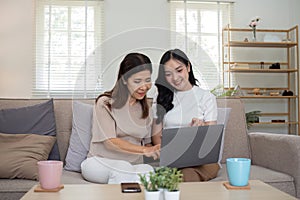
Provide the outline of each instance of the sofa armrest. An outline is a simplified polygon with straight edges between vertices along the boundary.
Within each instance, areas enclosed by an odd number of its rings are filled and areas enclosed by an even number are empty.
[[[297,198],[300,196],[300,137],[293,135],[276,134],[255,132],[253,133],[249,133],[249,137],[251,152],[252,164],[262,166],[270,169],[288,174],[293,177],[295,182]]]

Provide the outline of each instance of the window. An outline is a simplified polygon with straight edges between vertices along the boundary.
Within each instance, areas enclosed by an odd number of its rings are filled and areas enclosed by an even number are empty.
[[[35,58],[34,84],[32,93],[33,97],[94,97],[101,89],[101,49],[97,47],[101,42],[102,35],[103,11],[102,1],[97,0],[36,0],[36,33]]]
[[[222,28],[229,24],[232,15],[231,8],[232,3],[222,2],[224,3],[219,2],[187,1],[170,1],[171,10],[170,8],[171,18],[171,46],[174,48],[178,48],[186,52],[191,61],[195,75],[199,82],[201,87],[205,89],[211,89],[222,83],[222,73],[221,69],[222,57]]]

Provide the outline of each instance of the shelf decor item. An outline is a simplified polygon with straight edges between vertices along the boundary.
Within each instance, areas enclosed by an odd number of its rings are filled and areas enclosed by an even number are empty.
[[[260,20],[260,18],[258,17],[254,17],[256,18],[252,19],[249,25],[252,29],[253,35],[253,40],[255,43],[256,39],[256,27],[258,24]]]
[[[212,94],[219,98],[233,96],[237,96],[241,95],[239,85],[237,89],[237,85],[234,89],[227,89],[225,90],[223,85],[218,85],[211,90],[210,91]]]

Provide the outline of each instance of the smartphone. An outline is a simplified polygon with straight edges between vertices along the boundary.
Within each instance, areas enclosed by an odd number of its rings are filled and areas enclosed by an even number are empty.
[[[125,183],[121,183],[121,189],[123,193],[136,193],[141,192],[141,189],[139,183],[133,182],[123,182]]]

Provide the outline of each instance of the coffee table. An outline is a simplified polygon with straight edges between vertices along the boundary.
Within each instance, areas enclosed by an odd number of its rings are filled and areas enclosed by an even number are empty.
[[[224,187],[222,182],[198,182],[180,183],[180,190],[181,192],[180,197],[181,200],[217,199],[215,200],[239,200],[243,199],[252,200],[269,200],[296,200],[296,198],[289,195],[269,185],[257,180],[251,180],[250,182],[251,190],[229,190]],[[58,192],[34,192],[35,186],[22,197],[22,200],[48,200],[59,199],[63,200],[65,199],[80,200],[85,199],[94,200],[144,200],[143,190],[141,193],[122,193],[120,185],[116,184],[66,184],[64,189]]]

